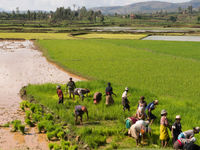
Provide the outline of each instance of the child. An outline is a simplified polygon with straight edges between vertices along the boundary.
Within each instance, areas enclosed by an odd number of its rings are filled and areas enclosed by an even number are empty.
[[[172,140],[173,144],[177,141],[178,137],[178,136],[182,131],[182,127],[180,122],[181,120],[181,116],[179,115],[176,116],[176,121],[175,122],[172,126]]]
[[[160,138],[162,147],[166,147],[170,138],[169,137],[168,130],[166,129],[170,126],[169,125],[167,117],[167,111],[166,110],[162,110],[161,113],[160,128]]]

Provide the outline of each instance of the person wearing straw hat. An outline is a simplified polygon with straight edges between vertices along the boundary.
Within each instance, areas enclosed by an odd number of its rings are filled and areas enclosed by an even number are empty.
[[[193,137],[194,137],[194,135],[199,133],[200,131],[200,127],[194,127],[193,130],[189,130],[181,133],[179,134],[178,139],[183,139],[181,138],[185,139],[189,139]]]
[[[166,128],[170,128],[167,117],[167,111],[163,109],[161,112],[160,128],[160,138],[162,147],[166,147],[168,143],[170,138],[169,137],[168,129]]]
[[[149,121],[140,120],[138,121],[134,124],[132,125],[130,129],[128,134],[136,140],[136,145],[139,146],[137,145],[141,144],[141,139],[145,134],[146,133],[151,132],[151,129],[147,126],[149,125]]]
[[[78,105],[76,106],[75,107],[75,112],[74,110],[75,114],[75,122],[76,124],[79,116],[80,118],[80,124],[82,124],[82,117],[85,112],[87,115],[87,121],[89,119],[88,112],[87,108],[84,106]]]
[[[61,91],[61,86],[59,85],[58,84],[56,88],[57,90],[57,94],[59,98],[58,103],[61,104],[63,103],[63,98],[64,100],[62,89]]]
[[[179,115],[177,115],[175,119],[176,119],[173,125],[172,126],[172,131],[171,129],[172,135],[172,140],[173,144],[177,141],[178,137],[178,136],[182,131],[182,127],[180,122],[181,120],[181,116]]]
[[[154,100],[153,102],[148,104],[146,108],[144,108],[148,111],[147,115],[148,113],[147,117],[148,115],[148,119],[150,122],[151,125],[157,117],[153,114],[152,113],[152,112],[155,108],[156,105],[158,105],[158,100]]]
[[[122,100],[123,110],[125,111],[127,108],[129,112],[130,110],[130,108],[129,101],[127,97],[128,97],[128,90],[129,90],[127,86],[125,89],[125,90],[122,95]]]

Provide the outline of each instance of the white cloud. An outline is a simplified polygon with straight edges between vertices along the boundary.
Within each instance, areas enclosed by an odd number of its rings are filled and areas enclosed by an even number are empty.
[[[54,10],[58,7],[64,6],[65,7],[73,7],[73,3],[74,4],[78,7],[86,6],[87,8],[103,6],[112,6],[125,5],[138,2],[147,1],[151,1],[149,0],[0,0],[0,8],[2,8],[6,10],[15,10],[17,6],[21,10]],[[161,0],[159,1],[177,2],[181,2],[190,1],[188,0]]]

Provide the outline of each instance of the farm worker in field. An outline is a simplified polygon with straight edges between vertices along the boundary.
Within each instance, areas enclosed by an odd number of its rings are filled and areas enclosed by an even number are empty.
[[[182,127],[180,122],[181,120],[181,116],[179,115],[177,115],[175,119],[177,120],[175,122],[172,126],[172,132],[171,130],[172,134],[172,139],[173,145],[177,140],[179,135],[182,131]]]
[[[79,116],[80,118],[80,122],[82,125],[82,117],[85,112],[87,115],[87,121],[89,119],[88,112],[87,108],[84,106],[78,105],[76,106],[75,107],[75,122],[76,124]]]
[[[138,107],[136,115],[139,120],[145,120],[146,118],[145,107],[146,109],[147,104],[145,100],[144,101],[145,97],[143,96],[142,95],[138,103]]]
[[[75,82],[71,79],[73,78],[69,78],[69,81],[66,86],[68,89],[69,97],[71,100],[71,95],[73,95],[73,99],[75,99],[74,90],[76,87]]]
[[[93,97],[94,104],[97,104],[101,101],[102,97],[102,93],[98,92],[96,92]]]
[[[166,147],[170,138],[169,137],[168,131],[167,128],[170,128],[167,117],[167,111],[166,110],[162,110],[161,113],[160,128],[160,138],[162,147]]]
[[[125,111],[127,108],[129,112],[130,111],[130,107],[128,97],[127,99],[128,94],[127,96],[128,92],[128,90],[129,90],[127,86],[125,89],[125,90],[122,95],[122,100],[123,110]]]
[[[193,143],[195,142],[189,142],[191,143],[186,143],[183,148],[185,150],[200,150],[200,146],[199,146],[195,144]]]
[[[200,131],[200,127],[197,127],[193,128],[193,130],[189,130],[181,133],[180,135],[179,133],[178,139],[183,139],[181,138],[185,139],[189,139],[193,137],[194,137],[194,135],[199,133]]]
[[[190,143],[194,143],[196,140],[196,138],[194,137],[190,139],[184,139],[176,140],[173,145],[173,147],[175,150],[179,150],[183,149],[184,146]]]
[[[147,105],[146,110],[148,111],[147,115],[148,113],[148,118],[150,122],[151,125],[153,122],[157,117],[153,114],[152,113],[152,112],[155,108],[156,105],[158,105],[158,100],[154,100],[153,102]]]
[[[149,125],[149,121],[140,120],[138,121],[133,125],[131,127],[129,131],[129,135],[134,138],[136,139],[136,145],[139,146],[137,145],[141,143],[141,139],[145,134],[146,133],[151,132],[151,129],[147,126]]]
[[[55,88],[57,88],[57,94],[59,98],[59,99],[58,103],[61,104],[59,103],[63,103],[63,98],[64,100],[62,89],[61,91],[61,86],[59,85]]]
[[[134,117],[128,117],[126,120],[126,128],[129,129],[131,129],[129,128],[139,120],[137,118],[133,116]]]
[[[114,101],[112,95],[113,95],[117,96],[115,95],[117,94],[113,93],[113,90],[111,86],[111,84],[109,81],[108,86],[105,91],[106,93],[106,105],[110,105],[114,103]]]
[[[76,88],[74,91],[74,95],[77,95],[82,98],[80,99],[83,101],[85,96],[83,95],[87,94],[87,96],[89,92],[90,94],[90,90],[86,88]]]

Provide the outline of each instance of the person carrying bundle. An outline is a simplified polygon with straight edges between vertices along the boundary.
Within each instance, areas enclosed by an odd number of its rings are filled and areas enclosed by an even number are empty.
[[[179,135],[182,131],[182,127],[180,122],[181,120],[181,116],[179,115],[176,116],[176,121],[175,122],[172,126],[172,132],[171,130],[172,134],[172,139],[173,145],[177,140]]]
[[[189,139],[193,137],[194,137],[194,135],[199,133],[200,131],[200,127],[196,127],[194,128],[192,129],[194,130],[190,130],[180,133],[178,137],[179,141],[181,139]]]
[[[76,82],[72,81],[72,78],[69,78],[70,81],[67,83],[66,88],[68,88],[69,97],[71,100],[71,95],[73,95],[73,99],[75,99],[74,90],[76,87],[75,83]]]
[[[86,88],[76,88],[74,91],[74,95],[77,95],[82,98],[80,99],[83,101],[85,96],[83,95],[87,94],[87,96],[89,92],[90,94],[90,90]]]
[[[116,95],[115,96],[117,95],[113,92],[113,87],[112,89],[111,84],[109,81],[108,86],[105,91],[106,93],[106,105],[110,105],[114,104],[114,100],[112,96],[112,95]]]
[[[157,117],[153,114],[152,115],[152,111],[155,109],[155,105],[158,105],[158,100],[154,100],[153,102],[147,105],[146,110],[149,112],[147,114],[149,115],[147,115],[151,125],[153,122]]]
[[[129,135],[135,139],[136,141],[136,142],[137,147],[140,143],[141,145],[141,141],[142,137],[146,134],[144,133],[150,133],[151,131],[151,129],[147,126],[149,125],[149,121],[140,120],[138,121],[134,124],[132,125],[129,131]]]
[[[167,111],[166,110],[162,110],[161,113],[160,128],[160,138],[162,147],[166,147],[168,143],[170,138],[169,137],[168,129],[166,128],[169,128],[170,130],[170,128],[167,117]]]
[[[80,122],[82,125],[82,117],[85,112],[87,115],[87,121],[89,118],[88,111],[86,107],[84,106],[78,105],[76,106],[75,107],[75,112],[74,110],[75,114],[75,123],[77,124],[78,117],[80,117]]]
[[[59,98],[58,102],[59,104],[63,103],[63,98],[64,100],[62,89],[61,91],[61,86],[59,85],[58,84],[56,88],[57,90],[57,94]]]
[[[102,93],[98,92],[96,92],[93,97],[94,104],[97,104],[101,101],[102,97]]]
[[[138,103],[138,106],[136,115],[139,120],[145,120],[146,118],[145,107],[146,109],[147,104],[145,100],[144,101],[145,97],[143,96],[142,95]]]
[[[130,107],[129,102],[127,96],[128,98],[127,93],[128,95],[128,90],[129,90],[127,86],[125,89],[125,90],[122,95],[122,100],[123,110],[125,111],[127,108],[129,112],[130,111]]]

